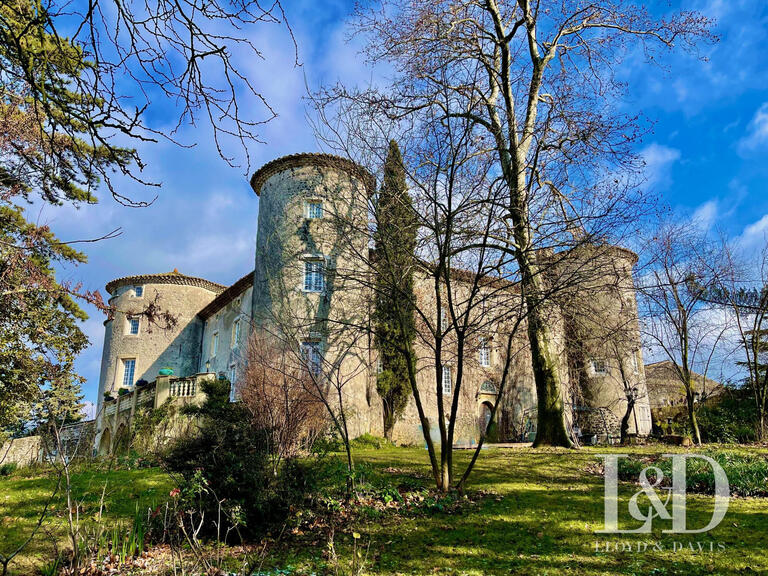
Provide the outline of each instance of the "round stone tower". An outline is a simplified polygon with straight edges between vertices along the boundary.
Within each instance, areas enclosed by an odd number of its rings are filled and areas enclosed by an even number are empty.
[[[253,307],[254,320],[261,325],[278,325],[283,329],[292,328],[314,333],[326,331],[327,321],[342,310],[337,308],[351,291],[355,293],[353,281],[363,271],[368,249],[367,230],[368,216],[367,201],[374,188],[374,179],[365,169],[346,159],[332,155],[307,153],[285,156],[266,164],[251,177],[251,185],[259,198],[259,212],[254,274]]]
[[[361,329],[369,316],[369,302],[366,292],[368,270],[368,201],[375,188],[374,176],[350,160],[328,154],[296,154],[277,159],[263,166],[251,177],[251,186],[259,198],[258,232],[256,244],[252,312],[255,325],[277,334],[324,378],[343,385],[346,405],[354,415],[351,432],[353,436],[370,431],[372,398],[369,382],[370,350],[367,333]]]
[[[199,366],[199,352],[203,326],[202,320],[197,316],[198,312],[226,288],[204,279],[187,276],[174,271],[169,273],[132,276],[115,279],[106,285],[106,290],[111,296],[109,302],[116,311],[105,323],[105,333],[99,389],[99,408],[103,401],[105,392],[115,392],[121,388],[133,386],[138,380],[154,381],[161,369],[171,368],[176,376],[185,376],[197,373]],[[151,305],[163,312],[168,312],[174,316],[176,323],[172,328],[150,325],[146,316],[139,315]]]
[[[573,293],[568,292],[569,298],[563,309],[566,325],[567,347],[571,362],[572,378],[580,384],[576,396],[581,398],[576,403],[585,412],[580,419],[582,431],[613,435],[618,434],[620,423],[626,412],[628,393],[636,399],[634,410],[629,417],[629,433],[645,436],[651,433],[651,414],[644,373],[638,315],[633,276],[633,269],[638,256],[632,251],[616,246],[587,246],[576,248],[575,257],[565,266],[575,272],[571,276],[567,271],[560,277],[567,282],[573,275],[581,281],[574,284],[578,289]]]

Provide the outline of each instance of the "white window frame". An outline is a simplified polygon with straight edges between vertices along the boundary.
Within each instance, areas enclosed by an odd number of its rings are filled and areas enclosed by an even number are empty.
[[[140,318],[138,317],[126,316],[127,326],[127,335],[132,336],[138,336],[140,333]],[[133,332],[134,321],[136,324],[136,332]]]
[[[144,290],[144,286],[142,285],[138,285],[133,287],[133,297],[138,298],[142,298],[143,296]]]
[[[218,352],[219,338],[219,332],[215,331],[211,336],[211,340],[210,347],[211,345],[210,353],[210,357],[216,357]]]
[[[480,366],[485,367],[491,367],[491,351],[487,337],[481,337],[480,339],[479,350],[478,350]]]
[[[305,200],[305,218],[314,220],[317,219],[322,219],[324,216],[324,204],[322,199],[313,198]],[[313,215],[313,206],[319,206],[319,215]]]
[[[301,359],[309,373],[316,377],[321,374],[322,370],[323,355],[322,342],[318,340],[309,339],[301,342]],[[311,351],[313,357],[309,358],[309,351]]]
[[[232,327],[231,336],[231,348],[234,349],[238,347],[240,342],[241,332],[241,320],[239,317],[234,320]]]
[[[442,366],[442,389],[443,395],[450,395],[452,392],[452,388],[451,369],[450,365],[446,364]]]
[[[383,371],[383,362],[380,354],[377,358],[376,363],[376,370],[377,374],[381,374]]]
[[[443,307],[441,307],[439,312],[440,328],[440,332],[447,332],[450,327],[451,322],[450,317],[450,311]]]
[[[121,373],[122,388],[123,387],[131,388],[134,385],[136,376],[136,370],[137,358],[132,357],[121,358],[122,375]],[[128,376],[129,372],[127,370],[127,366],[128,362],[132,362],[132,368],[130,372],[131,378],[129,380]]]
[[[638,354],[639,356],[639,351],[635,350],[632,354],[631,359],[631,363],[633,371],[633,372],[636,376],[639,372],[639,361]]]
[[[325,291],[325,260],[321,257],[316,258],[305,258],[303,264],[304,268],[303,275],[303,291],[309,293],[321,293]],[[318,267],[315,269],[311,268]]]
[[[230,393],[229,402],[235,402],[236,398],[236,388],[237,366],[233,363],[229,368],[229,372],[228,376],[230,383]]]
[[[593,375],[598,376],[602,376],[608,374],[608,367],[606,361],[602,359],[592,359],[590,363],[591,367],[591,371]]]

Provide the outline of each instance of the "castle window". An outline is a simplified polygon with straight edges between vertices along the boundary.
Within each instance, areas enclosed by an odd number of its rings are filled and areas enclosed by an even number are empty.
[[[211,338],[211,345],[210,356],[214,358],[217,354],[218,350],[219,337],[219,333],[218,332],[214,332]]]
[[[229,398],[230,402],[235,402],[236,398],[236,385],[235,387],[236,382],[237,372],[236,366],[232,365],[229,370],[230,392],[230,396]]]
[[[240,318],[233,323],[232,329],[232,340],[231,347],[234,349],[239,345],[241,328],[241,323]]]
[[[306,217],[309,219],[319,219],[323,218],[323,206],[322,201],[318,200],[311,200],[306,202]]]
[[[139,318],[133,317],[129,317],[128,320],[129,334],[134,335],[138,335],[139,333],[140,322]]]
[[[377,373],[379,373],[379,374],[383,372],[383,362],[381,357],[380,355],[377,359],[376,365]]]
[[[639,366],[638,357],[639,351],[634,351],[631,357],[631,363],[634,375],[639,373]]]
[[[479,362],[481,366],[485,367],[489,367],[491,364],[490,348],[488,344],[487,338],[482,337],[484,338],[480,338],[479,357]]]
[[[322,292],[325,287],[325,283],[324,264],[322,260],[307,260],[304,264],[304,290],[308,292]]]
[[[607,374],[607,366],[604,360],[597,359],[593,359],[591,362],[592,371],[594,375],[603,375]]]
[[[440,330],[445,333],[449,328],[451,323],[449,311],[442,307],[439,311],[439,318]]]
[[[451,370],[449,365],[443,365],[442,370],[442,390],[444,395],[450,395],[452,390]]]
[[[142,297],[143,295],[143,286],[135,286],[134,289],[134,296],[137,297]]]
[[[317,376],[320,374],[322,367],[322,360],[321,343],[318,341],[304,341],[301,345],[301,357],[304,364],[308,370],[312,375]]]
[[[134,381],[136,358],[127,358],[122,360],[123,366],[123,387],[129,387],[133,386]]]

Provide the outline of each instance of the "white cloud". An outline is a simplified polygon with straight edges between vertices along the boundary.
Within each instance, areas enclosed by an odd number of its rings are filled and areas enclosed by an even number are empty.
[[[768,144],[768,102],[762,104],[755,114],[748,127],[747,134],[738,142],[738,149],[741,154],[746,154]]]
[[[681,155],[680,150],[655,143],[652,143],[641,151],[640,154],[645,164],[645,169],[646,185],[650,188],[663,189],[668,188],[671,182],[671,169],[673,164],[680,159]]]
[[[745,251],[758,250],[762,248],[768,239],[768,214],[765,214],[762,218],[745,227],[743,232],[736,240]]]
[[[717,199],[712,199],[699,206],[694,212],[692,216],[692,221],[701,228],[708,231],[712,226],[717,218],[720,207]]]

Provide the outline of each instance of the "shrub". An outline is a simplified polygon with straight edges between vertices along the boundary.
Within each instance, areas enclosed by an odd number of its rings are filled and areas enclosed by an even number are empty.
[[[384,438],[367,433],[366,433],[352,440],[351,444],[354,449],[380,449],[389,445],[390,445],[390,442]]]
[[[703,441],[713,443],[750,443],[756,441],[756,431],[757,413],[755,404],[747,390],[728,388],[721,396],[706,403],[699,412],[699,420]]]
[[[13,462],[5,463],[0,466],[0,476],[8,476],[14,472],[17,468],[17,464]]]
[[[238,383],[239,397],[250,415],[253,425],[260,429],[268,431],[270,441],[268,447],[273,467],[276,471],[283,459],[296,457],[301,448],[311,448],[318,433],[326,427],[327,421],[325,407],[312,390],[313,385],[305,367],[296,361],[285,344],[270,336],[258,331],[251,336],[248,344],[246,362]]]
[[[314,455],[325,455],[334,452],[340,452],[344,450],[343,442],[332,429],[326,429],[325,433],[318,436],[313,443],[311,448]]]
[[[256,534],[285,518],[292,503],[300,503],[306,493],[312,486],[309,467],[293,460],[287,460],[276,470],[270,466],[269,439],[268,432],[256,426],[242,403],[229,403],[229,382],[225,380],[204,381],[202,388],[207,397],[200,407],[186,407],[184,411],[198,421],[197,431],[174,441],[163,457],[165,467],[181,476],[179,497],[188,501],[184,503],[205,514],[205,518],[216,519],[221,505],[221,511],[231,526],[237,526],[240,534]],[[203,529],[210,534],[215,528],[211,520]]]

